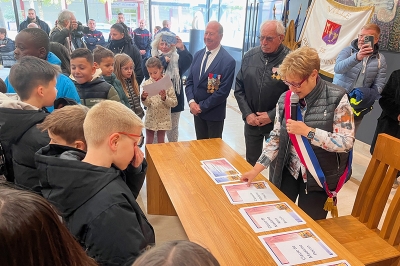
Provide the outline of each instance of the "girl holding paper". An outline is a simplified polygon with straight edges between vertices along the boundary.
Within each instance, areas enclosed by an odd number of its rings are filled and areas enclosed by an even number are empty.
[[[170,32],[160,31],[154,38],[154,40],[151,45],[152,46],[151,53],[152,57],[156,57],[161,60],[165,73],[169,75],[173,84],[178,103],[175,107],[171,108],[171,118],[172,126],[171,130],[168,130],[166,134],[169,142],[177,142],[179,137],[179,127],[180,114],[184,109],[185,101],[183,88],[184,82],[183,75],[191,65],[193,57],[183,43],[180,37]],[[144,75],[147,80],[149,77],[146,68],[143,68]],[[166,41],[171,39],[171,37],[176,38],[176,42],[167,43]]]
[[[158,143],[164,143],[166,130],[170,130],[172,125],[171,120],[171,107],[175,107],[178,103],[173,86],[172,86],[166,90],[161,89],[158,95],[150,96],[144,89],[141,96],[142,103],[147,107],[147,110],[145,119],[146,137],[146,144],[152,144],[154,140],[154,135],[156,131]],[[150,78],[144,82],[144,85],[152,84],[163,78],[163,67],[161,62],[158,58],[152,57],[147,60],[146,65],[147,70],[150,76]]]

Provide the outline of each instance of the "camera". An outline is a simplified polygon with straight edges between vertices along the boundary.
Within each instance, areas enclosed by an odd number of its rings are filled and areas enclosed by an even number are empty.
[[[75,35],[74,36],[79,38],[83,37],[83,34],[89,33],[89,27],[83,26],[83,24],[82,23],[78,21],[77,24],[78,24],[77,29],[75,29],[71,32]]]
[[[76,31],[80,31],[84,33],[89,33],[89,27],[83,26],[83,25],[82,23],[78,21],[78,23],[77,21],[78,26],[76,30]]]

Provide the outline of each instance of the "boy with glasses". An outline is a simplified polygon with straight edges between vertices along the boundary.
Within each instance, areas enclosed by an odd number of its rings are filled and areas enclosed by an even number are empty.
[[[89,255],[102,265],[131,265],[140,254],[155,243],[154,230],[136,201],[134,196],[122,171],[128,172],[127,168],[130,164],[134,164],[142,156],[137,145],[140,141],[143,124],[140,118],[127,107],[115,101],[105,100],[95,105],[88,111],[83,124],[84,137],[87,147],[87,153],[74,149],[52,144],[39,150],[36,155],[36,163],[41,175],[41,180],[43,187],[42,194],[60,210],[68,228]],[[57,141],[55,129],[47,125],[53,142]],[[81,111],[81,118],[85,114]],[[65,111],[61,109],[56,112]]]

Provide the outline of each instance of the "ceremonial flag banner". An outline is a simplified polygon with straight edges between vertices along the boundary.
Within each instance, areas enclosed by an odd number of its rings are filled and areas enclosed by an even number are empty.
[[[352,40],[356,39],[358,34],[362,27],[369,22],[373,14],[374,6],[354,7],[341,4],[332,0],[314,0],[309,8],[308,14],[300,37],[301,42],[301,46],[308,46],[316,49],[321,60],[321,74],[329,77],[333,77],[336,58],[340,51],[350,44]]]

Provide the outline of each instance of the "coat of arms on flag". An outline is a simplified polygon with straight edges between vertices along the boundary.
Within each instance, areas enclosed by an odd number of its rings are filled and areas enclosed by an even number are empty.
[[[306,46],[315,48],[318,52],[321,63],[320,73],[328,77],[334,77],[334,68],[337,56],[341,50],[350,45],[353,40],[357,38],[357,35],[362,27],[369,22],[373,14],[374,6],[357,7],[347,6],[339,3],[334,0],[313,0],[311,4],[300,36],[301,46]]]
[[[328,45],[333,45],[337,42],[339,34],[341,27],[342,26],[338,24],[329,20],[327,20],[325,26],[322,36],[323,41]]]

